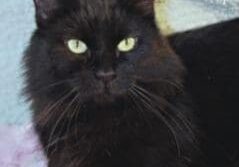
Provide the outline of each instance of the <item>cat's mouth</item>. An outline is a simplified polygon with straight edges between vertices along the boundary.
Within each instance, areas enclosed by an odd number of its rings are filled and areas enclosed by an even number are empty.
[[[113,92],[112,90],[113,89],[107,86],[103,86],[105,87],[100,90],[102,91],[98,91],[100,92],[94,97],[95,102],[100,103],[111,103],[115,100],[116,96]]]
[[[94,95],[94,101],[97,103],[102,104],[113,103],[117,99],[122,97],[125,96],[126,92],[126,90],[125,89],[121,89],[117,86],[116,88],[115,85],[111,84],[106,85],[106,83],[100,90],[96,95],[95,97]]]
[[[129,80],[117,79],[112,82],[105,83],[101,81],[96,81],[92,83],[80,83],[82,84],[76,83],[77,84],[73,83],[72,86],[75,90],[76,88],[78,95],[79,93],[80,98],[83,103],[86,102],[91,101],[96,103],[100,105],[101,104],[113,103],[119,99],[124,98],[128,96],[129,90],[131,87],[131,82],[127,81]]]
[[[99,94],[98,96],[94,97],[94,101],[98,104],[109,104],[114,102],[116,98],[114,95],[105,93],[101,93],[103,94]]]

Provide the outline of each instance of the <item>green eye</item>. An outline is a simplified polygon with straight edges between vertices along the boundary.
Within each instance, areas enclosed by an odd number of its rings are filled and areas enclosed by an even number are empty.
[[[130,38],[126,38],[121,41],[118,45],[118,50],[121,52],[128,52],[134,49],[136,45],[137,39],[132,37],[128,37]]]
[[[72,53],[77,54],[82,54],[86,52],[88,48],[87,46],[83,41],[75,39],[70,39],[67,43],[69,49]]]

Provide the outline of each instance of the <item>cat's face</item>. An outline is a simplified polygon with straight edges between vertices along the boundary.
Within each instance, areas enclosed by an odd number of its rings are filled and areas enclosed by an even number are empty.
[[[181,65],[177,58],[167,45],[163,37],[161,37],[155,24],[153,13],[153,2],[148,0],[67,0],[35,0],[37,14],[38,29],[34,37],[30,55],[33,77],[40,77],[31,80],[39,81],[35,85],[35,89],[40,89],[55,83],[62,83],[60,91],[69,90],[75,90],[82,101],[93,100],[101,103],[114,101],[116,98],[124,96],[130,91],[135,84],[152,84],[165,80],[169,82],[178,82],[181,74]]]

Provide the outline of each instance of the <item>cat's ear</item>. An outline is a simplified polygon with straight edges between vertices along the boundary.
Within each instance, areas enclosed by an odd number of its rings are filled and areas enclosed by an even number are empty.
[[[42,26],[46,24],[49,19],[54,15],[54,13],[58,8],[59,7],[58,0],[34,0],[35,7],[36,13],[36,19],[38,26]]]

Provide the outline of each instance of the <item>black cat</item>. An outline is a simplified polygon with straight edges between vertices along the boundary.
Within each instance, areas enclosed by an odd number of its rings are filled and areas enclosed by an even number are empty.
[[[213,106],[222,114],[224,110],[222,101],[214,102],[215,97],[220,98],[218,89],[225,88],[219,82],[216,74],[223,74],[222,69],[218,71],[210,71],[211,67],[217,70],[216,61],[209,59],[209,53],[214,54],[213,60],[218,58],[213,52],[203,52],[205,46],[214,45],[214,34],[209,38],[206,30],[201,32],[180,34],[169,38],[173,47],[182,58],[186,68],[170,46],[167,38],[161,35],[155,23],[153,0],[35,0],[37,25],[37,29],[34,33],[24,58],[26,70],[26,94],[32,103],[33,115],[36,130],[39,136],[49,161],[48,167],[173,167],[206,166],[208,155],[204,153],[214,150],[201,147],[206,145],[208,136],[213,138],[214,134],[222,135],[219,128],[225,128],[221,122],[212,134],[214,119],[209,119],[215,114]],[[206,36],[209,45],[201,45],[200,41],[193,38]],[[229,91],[228,96],[222,94],[229,104],[234,103]],[[211,153],[209,163],[216,163],[212,160],[216,154]],[[217,82],[217,86],[211,88],[211,82]],[[206,118],[205,124],[198,123],[205,121],[197,118]],[[206,64],[199,53],[204,54]],[[234,46],[235,41],[230,43],[224,43]],[[220,50],[221,56],[226,55]],[[228,37],[227,34],[218,37]],[[236,59],[231,61],[236,65]],[[221,116],[214,116],[220,120]],[[228,89],[232,87],[228,84]],[[239,93],[235,91],[235,96]]]

